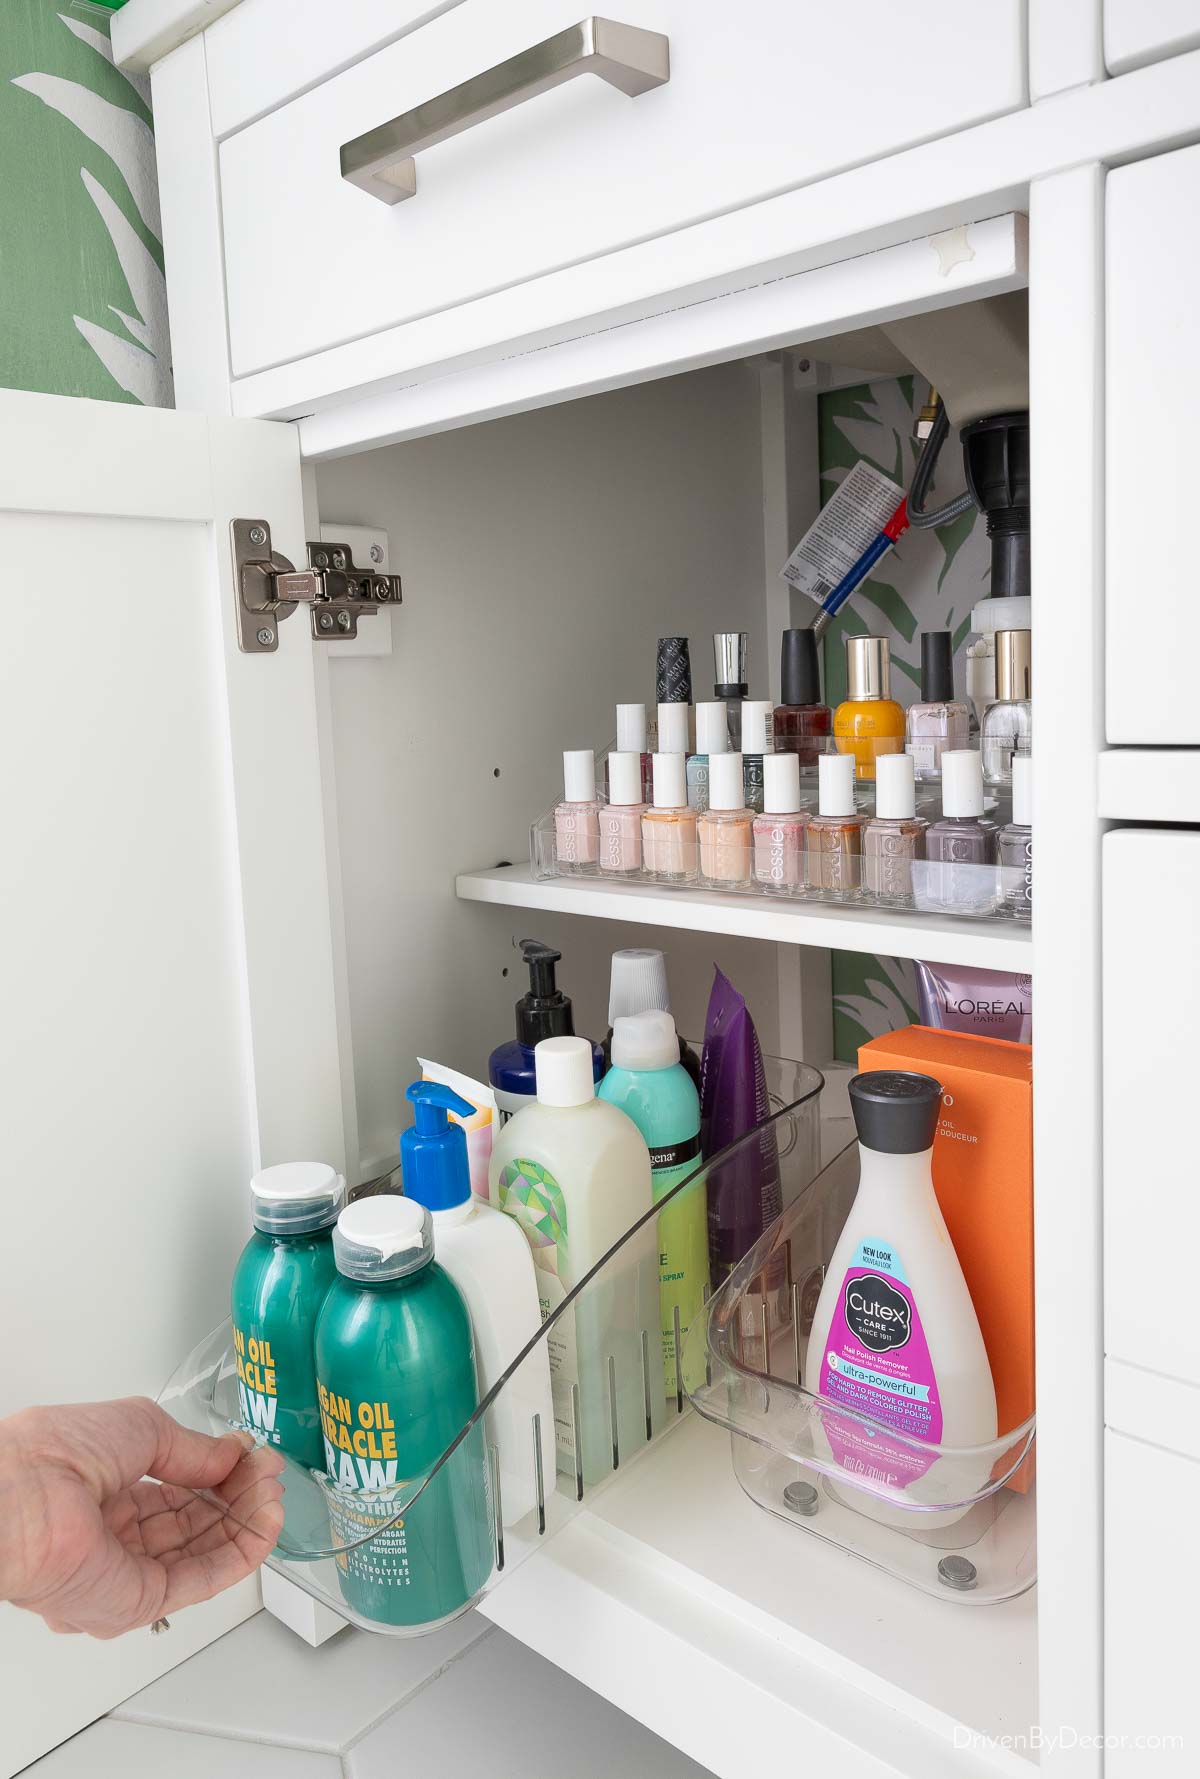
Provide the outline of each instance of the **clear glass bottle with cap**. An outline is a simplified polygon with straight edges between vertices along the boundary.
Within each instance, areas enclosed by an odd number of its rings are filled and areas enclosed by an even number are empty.
[[[479,1595],[491,1574],[493,1551],[484,1426],[480,1420],[414,1502],[415,1487],[462,1431],[480,1403],[470,1317],[462,1293],[436,1259],[431,1213],[411,1198],[385,1194],[359,1199],[341,1211],[333,1239],[337,1271],[318,1318],[315,1337],[316,1374],[327,1472],[334,1487],[327,1496],[332,1527],[347,1547],[338,1563],[339,1584],[349,1605],[364,1616],[393,1626],[432,1627],[464,1612]]]
[[[944,751],[966,749],[970,739],[970,714],[967,704],[954,697],[952,636],[949,630],[921,632],[922,667],[920,700],[910,705],[907,712],[905,749],[913,762],[915,780],[919,783],[936,782],[941,777],[941,758]]]
[[[904,751],[905,719],[903,708],[890,697],[890,647],[887,637],[870,636],[846,636],[848,694],[834,714],[833,731],[838,752],[854,756],[859,781],[874,781],[876,757]]]
[[[805,832],[805,885],[808,890],[827,898],[850,899],[857,896],[861,885],[861,840],[862,822],[855,805],[856,759],[852,754],[821,755],[818,762],[819,786],[818,813],[810,816]]]
[[[805,833],[810,817],[801,807],[800,778],[801,761],[797,753],[789,751],[767,755],[764,761],[764,808],[753,824],[754,878],[757,887],[769,893],[792,894],[803,888]]]
[[[609,1026],[603,1045],[606,1070],[611,1064],[611,1042],[615,1019],[651,1010],[671,1012],[671,1006],[664,952],[653,948],[624,948],[613,952],[610,965]],[[700,1084],[700,1059],[681,1033],[679,1039],[679,1060],[699,1092]]]
[[[781,701],[774,711],[774,746],[776,751],[795,753],[803,769],[814,770],[825,739],[832,734],[832,713],[828,705],[821,701],[817,640],[812,629],[790,628],[783,632],[781,648]]]
[[[616,706],[617,722],[615,752],[634,752],[640,756],[643,793],[642,800],[649,802],[651,794],[651,755],[648,750],[646,705],[638,703],[623,703]],[[610,794],[609,766],[605,761],[605,794]]]
[[[741,702],[748,694],[747,662],[748,632],[718,632],[713,635],[714,657],[714,698],[727,704],[728,734],[728,751],[741,752]]]
[[[915,814],[915,779],[913,758],[907,753],[884,756],[877,761],[876,802],[874,815],[864,823],[862,841],[864,898],[890,906],[910,908],[913,904],[913,862],[924,857],[924,839],[929,823]]]
[[[569,874],[593,874],[597,868],[599,845],[599,812],[601,805],[596,796],[595,760],[593,749],[564,750],[564,797],[555,810],[556,859],[559,872]]]
[[[974,750],[947,750],[942,757],[942,818],[930,826],[925,835],[926,864],[913,873],[916,905],[926,911],[980,915],[994,912],[998,901],[997,827],[984,813],[984,791],[980,755]]]
[[[769,700],[743,700],[741,715],[742,754],[745,805],[756,813],[762,813],[764,784],[763,767],[764,758],[774,752],[773,733],[773,709]]]
[[[1013,755],[1019,751],[1030,751],[1032,723],[1031,688],[1031,632],[1027,630],[1000,630],[995,633],[995,663],[997,698],[985,711],[981,728],[981,750],[984,781],[991,786],[1011,785]]]
[[[998,843],[1005,911],[1016,919],[1026,921],[1032,918],[1033,873],[1032,854],[1032,755],[1018,752],[1012,759],[1012,820],[999,831]]]
[[[254,1231],[237,1264],[231,1287],[231,1312],[242,1424],[299,1463],[318,1470],[325,1466],[313,1354],[314,1331],[320,1307],[336,1273],[332,1237],[344,1194],[344,1179],[323,1163],[285,1163],[260,1170],[251,1181],[251,1209]]]
[[[653,804],[642,816],[643,862],[645,871],[655,882],[674,884],[695,882],[698,868],[697,843],[697,814],[687,803],[686,762],[683,752],[654,754],[653,763]]]
[[[751,841],[754,815],[744,804],[743,758],[739,753],[726,753],[713,756],[710,763],[709,809],[697,819],[701,882],[720,889],[748,888],[751,878]]]
[[[641,759],[637,752],[615,752],[608,755],[609,801],[599,809],[599,869],[603,875],[631,877],[640,873],[642,866],[642,817],[646,808],[642,793]]]
[[[695,707],[696,749],[687,759],[687,788],[689,805],[699,814],[708,808],[709,773],[711,756],[729,752],[727,707],[723,702],[699,702]]]

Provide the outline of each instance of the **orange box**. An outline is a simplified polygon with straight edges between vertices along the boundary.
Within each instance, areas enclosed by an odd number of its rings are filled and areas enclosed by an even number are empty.
[[[1000,1435],[1014,1430],[1033,1413],[1035,1403],[1032,1082],[1031,1046],[1003,1040],[911,1026],[871,1040],[859,1048],[859,1069],[901,1069],[933,1076],[943,1085],[943,1107],[934,1144],[932,1166],[935,1190],[974,1304],[993,1375]],[[1013,1486],[1028,1488],[1029,1468],[1027,1464]]]

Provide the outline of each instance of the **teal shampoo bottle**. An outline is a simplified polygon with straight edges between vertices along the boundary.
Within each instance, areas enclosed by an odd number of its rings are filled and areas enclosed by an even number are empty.
[[[338,1275],[323,1304],[316,1331],[316,1364],[331,1522],[343,1547],[335,1558],[346,1603],[364,1618],[394,1626],[430,1628],[464,1611],[478,1596],[492,1572],[492,1528],[483,1425],[480,1421],[418,1496],[414,1491],[474,1414],[479,1402],[471,1325],[465,1301],[451,1278],[434,1260],[433,1224],[429,1211],[409,1198],[385,1194],[358,1200],[342,1212],[333,1238]]]
[[[231,1314],[242,1424],[300,1464],[322,1470],[325,1462],[314,1365],[314,1335],[320,1306],[336,1275],[332,1238],[345,1184],[333,1168],[317,1163],[288,1163],[261,1170],[251,1181],[253,1233],[238,1262],[231,1287]]]
[[[638,1127],[650,1151],[653,1196],[656,1203],[700,1168],[700,1102],[694,1082],[680,1062],[679,1040],[671,1013],[655,1009],[614,1019],[611,1043],[612,1067],[598,1088],[598,1096],[621,1109]],[[663,1354],[667,1396],[674,1396],[678,1389],[676,1325],[681,1346],[704,1306],[709,1278],[706,1198],[703,1180],[697,1180],[662,1211],[657,1219]],[[699,1362],[697,1378],[685,1373],[684,1384],[703,1383],[703,1362]]]

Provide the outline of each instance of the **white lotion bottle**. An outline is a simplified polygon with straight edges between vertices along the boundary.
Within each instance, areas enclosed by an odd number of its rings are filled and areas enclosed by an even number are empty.
[[[608,1475],[617,1457],[630,1455],[647,1441],[647,1420],[657,1421],[665,1397],[659,1312],[659,1252],[653,1206],[650,1154],[644,1139],[628,1115],[595,1095],[591,1047],[584,1038],[559,1037],[542,1040],[534,1050],[537,1102],[515,1114],[498,1134],[488,1176],[492,1201],[520,1225],[532,1250],[544,1321],[561,1305],[569,1292],[616,1246],[619,1250],[547,1334],[559,1470],[590,1484]],[[626,1241],[627,1232],[645,1216],[647,1221]]]
[[[861,1182],[826,1273],[811,1329],[804,1380],[806,1389],[822,1398],[821,1418],[813,1423],[814,1446],[820,1459],[836,1463],[854,1489],[832,1484],[836,1497],[870,1518],[918,1532],[956,1523],[989,1478],[992,1454],[972,1459],[944,1455],[944,1448],[982,1447],[997,1439],[997,1413],[992,1375],[974,1307],[934,1191],[931,1160],[941,1103],[942,1086],[928,1076],[900,1071],[873,1071],[853,1076],[848,1090],[860,1144]],[[927,1459],[920,1448],[927,1444],[943,1448],[943,1455]]]
[[[450,1123],[449,1114],[465,1121],[476,1108],[444,1084],[423,1081],[412,1084],[406,1092],[416,1111],[416,1126],[402,1134],[400,1146],[404,1196],[430,1210],[438,1264],[448,1273],[465,1298],[473,1330],[480,1399],[501,1379],[542,1324],[538,1284],[528,1245],[510,1220],[472,1195],[466,1137],[462,1123]],[[554,1418],[546,1343],[540,1340],[504,1384],[485,1414],[485,1442],[495,1450],[504,1524],[511,1524],[533,1510],[539,1501],[538,1456],[540,1451],[542,1500],[552,1492],[555,1469]]]

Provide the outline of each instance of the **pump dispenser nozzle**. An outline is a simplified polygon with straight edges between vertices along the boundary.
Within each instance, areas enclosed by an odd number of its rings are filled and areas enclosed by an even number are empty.
[[[525,939],[520,942],[520,949],[529,972],[530,990],[516,1004],[516,1025],[518,1040],[532,1047],[545,1038],[575,1035],[571,1000],[556,987],[556,965],[561,959],[560,952],[535,939]]]
[[[405,1093],[415,1109],[415,1127],[403,1132],[400,1143],[404,1195],[432,1211],[449,1209],[470,1200],[470,1174],[465,1133],[461,1124],[451,1124],[449,1113],[463,1119],[471,1117],[477,1108],[443,1084],[418,1080],[409,1086]]]

